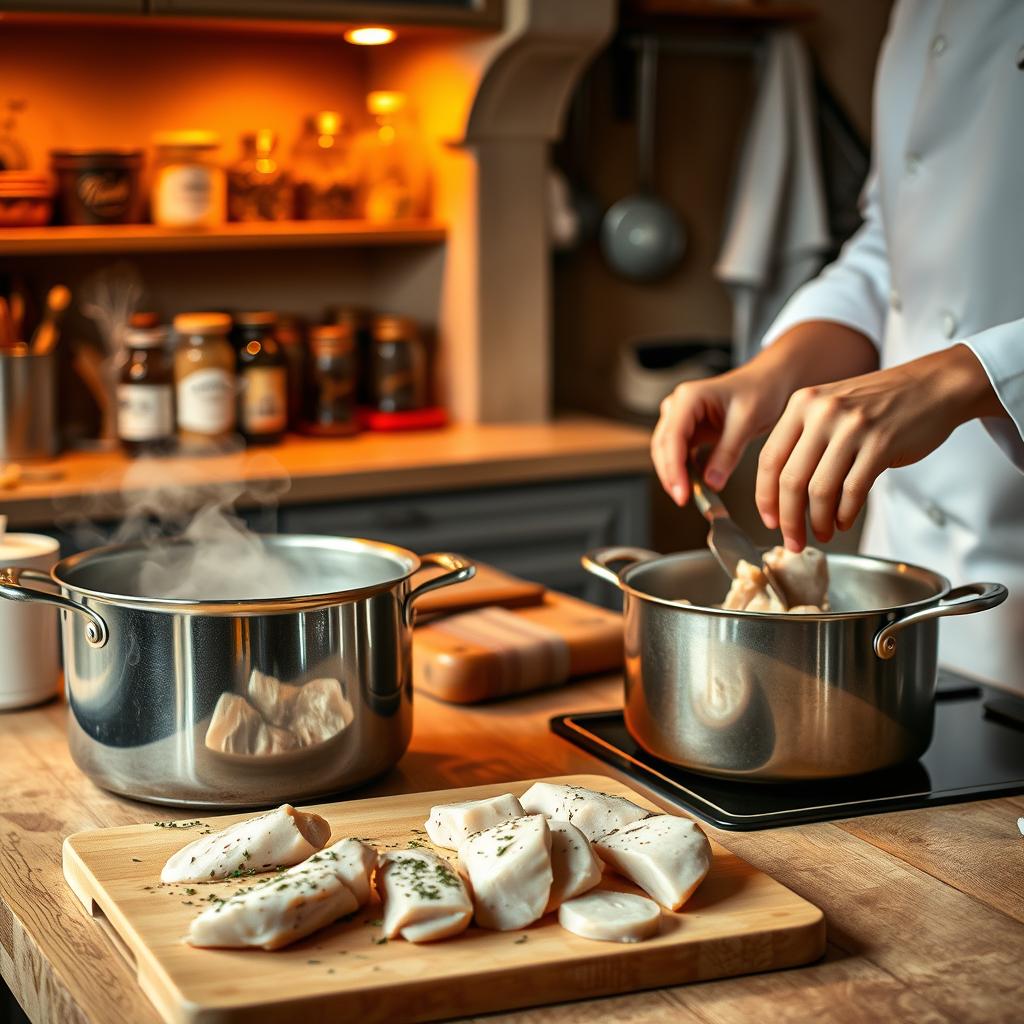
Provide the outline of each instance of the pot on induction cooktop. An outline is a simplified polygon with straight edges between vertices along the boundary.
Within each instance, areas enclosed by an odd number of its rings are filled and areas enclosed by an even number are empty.
[[[952,589],[945,577],[920,567],[861,556],[829,555],[831,612],[792,614],[724,610],[718,607],[727,588],[721,569],[709,551],[695,551],[664,556],[636,548],[607,548],[584,556],[583,567],[623,591],[626,669],[624,717],[631,736],[646,750],[662,760],[702,773],[769,781],[829,778],[870,772],[919,757],[932,737],[939,617],[989,609],[1006,599],[1005,586],[979,582]]]

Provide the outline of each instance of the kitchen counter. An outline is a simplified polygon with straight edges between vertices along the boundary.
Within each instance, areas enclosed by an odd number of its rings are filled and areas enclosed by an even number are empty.
[[[0,490],[0,511],[8,515],[10,528],[50,527],[61,514],[80,511],[94,521],[118,519],[138,495],[172,484],[199,492],[242,484],[257,495],[268,495],[286,505],[585,478],[644,473],[650,470],[648,431],[620,423],[575,416],[544,424],[455,425],[442,430],[401,433],[367,433],[346,439],[319,439],[289,436],[283,445],[226,455],[131,461],[119,453],[68,453],[46,463],[25,464],[30,478],[14,489]],[[239,508],[256,503],[252,495],[239,499]]]
[[[906,1020],[987,1024],[1020,1020],[1024,941],[1024,844],[1014,820],[1024,813],[1024,797],[977,802],[753,833],[712,832],[725,846],[824,909],[829,945],[823,960],[808,967],[488,1017],[487,1022],[531,1021],[540,1024],[586,1024],[590,1022],[743,1024],[813,1020],[818,1024]],[[34,1021],[154,1024],[158,1018],[134,981],[133,972],[99,922],[87,918],[61,877],[61,842],[72,831],[169,817],[168,811],[110,796],[91,785],[70,762],[64,739],[65,705],[53,704],[0,717],[0,972]],[[548,732],[548,718],[557,712],[611,707],[619,696],[620,680],[609,676],[512,702],[464,709],[419,698],[412,747],[395,771],[357,796],[416,791],[576,772],[611,772]]]

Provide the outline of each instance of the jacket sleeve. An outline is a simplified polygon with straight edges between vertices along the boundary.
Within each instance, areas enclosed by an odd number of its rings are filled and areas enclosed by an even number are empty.
[[[1009,415],[1009,419],[997,418],[982,419],[982,423],[993,439],[1017,467],[1024,472],[1024,318],[994,326],[978,333],[958,340],[973,352],[983,367],[998,398]]]
[[[784,307],[762,340],[762,346],[767,346],[791,328],[805,321],[822,320],[843,324],[866,335],[878,348],[881,344],[888,310],[890,273],[885,235],[878,195],[878,176],[873,169],[862,192],[861,211],[865,222],[844,245],[837,259],[812,280],[796,291]]]

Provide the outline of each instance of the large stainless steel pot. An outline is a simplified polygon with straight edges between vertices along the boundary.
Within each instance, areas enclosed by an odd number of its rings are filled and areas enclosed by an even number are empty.
[[[931,740],[937,667],[938,618],[995,607],[1007,597],[1005,586],[981,582],[952,589],[944,577],[920,567],[865,557],[829,555],[831,613],[784,615],[718,609],[727,588],[721,569],[709,551],[696,551],[665,556],[635,548],[608,548],[584,556],[584,567],[623,591],[626,668],[624,719],[633,738],[646,750],[664,760],[702,773],[766,780],[817,779],[864,773],[920,757]]]
[[[102,547],[59,561],[50,574],[28,569],[0,571],[0,596],[19,601],[42,601],[61,608],[71,750],[77,765],[103,788],[150,802],[208,807],[251,806],[310,799],[352,787],[391,768],[406,750],[412,723],[411,636],[414,602],[428,591],[469,579],[476,569],[452,553],[418,556],[393,546],[357,539],[303,536],[262,537],[267,554],[292,566],[308,592],[286,591],[283,597],[195,599],[165,598],[140,584],[140,569],[153,555],[150,545]],[[425,563],[449,570],[412,588],[409,578]],[[183,540],[170,549],[175,561],[196,555],[195,547]],[[22,581],[58,586],[60,594],[21,586]]]

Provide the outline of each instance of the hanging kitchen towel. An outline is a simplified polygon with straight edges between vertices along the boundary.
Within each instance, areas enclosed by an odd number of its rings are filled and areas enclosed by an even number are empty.
[[[761,337],[794,290],[820,271],[831,243],[818,144],[810,63],[802,40],[790,30],[771,33],[767,40],[761,81],[732,192],[728,225],[714,273],[729,288],[734,304],[734,355],[737,363],[746,361],[759,347]]]

